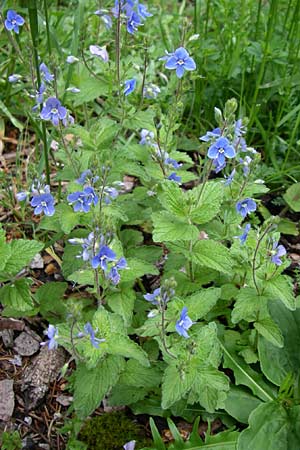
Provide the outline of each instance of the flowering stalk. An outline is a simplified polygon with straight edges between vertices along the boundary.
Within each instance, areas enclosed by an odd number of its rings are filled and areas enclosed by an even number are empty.
[[[116,71],[117,81],[119,92],[119,100],[121,95],[120,90],[120,48],[121,28],[121,1],[119,1],[118,4],[118,12],[117,21],[116,40],[116,44],[115,42],[116,48]]]
[[[256,268],[256,259],[259,248],[263,239],[269,231],[272,228],[273,224],[269,224],[258,240],[256,245],[253,257],[252,264],[252,277],[254,285],[256,289],[258,295],[261,295],[260,291],[257,284],[256,277],[256,272],[255,274]]]

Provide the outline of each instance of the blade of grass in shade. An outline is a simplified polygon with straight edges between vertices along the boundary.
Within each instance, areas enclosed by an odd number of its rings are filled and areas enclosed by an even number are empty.
[[[51,55],[51,46],[50,31],[49,24],[48,9],[47,0],[44,0],[44,6],[45,20],[46,24],[47,42],[47,47],[49,58]]]
[[[81,24],[84,23],[84,0],[79,0],[78,7],[77,6],[76,12],[74,16],[74,24],[72,40],[71,47],[71,55],[76,56],[78,56],[79,43],[80,37]],[[68,68],[67,76],[65,86],[65,90],[62,101],[63,102],[65,101],[66,91],[70,84],[71,79],[74,68],[72,64],[70,64]]]
[[[249,127],[250,129],[255,119],[257,111],[257,107],[256,103],[259,95],[259,90],[264,78],[270,47],[271,38],[274,31],[275,27],[276,16],[278,12],[278,0],[272,0],[269,10],[266,36],[264,44],[263,58],[260,67],[258,75],[256,81],[255,89],[253,97],[251,110],[249,116],[250,116],[249,123]]]
[[[38,39],[39,35],[38,22],[38,17],[37,4],[36,0],[28,0],[28,8],[31,36],[33,48],[33,53],[37,79],[39,87],[41,84],[41,78],[39,66],[38,51]],[[44,158],[46,177],[47,184],[50,184],[50,171],[48,153],[48,149],[47,134],[45,122],[41,121],[42,131],[43,151]]]

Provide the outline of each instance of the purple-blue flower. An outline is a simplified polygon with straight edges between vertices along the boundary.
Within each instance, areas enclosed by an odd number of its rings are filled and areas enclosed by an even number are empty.
[[[18,34],[19,32],[19,26],[22,26],[25,22],[24,18],[18,14],[13,10],[8,10],[7,15],[5,22],[5,28],[10,31],[13,31]]]
[[[153,99],[157,98],[158,94],[161,92],[160,88],[156,85],[152,83],[149,83],[144,86],[143,92],[143,96],[148,99]]]
[[[82,190],[84,191],[79,191],[72,193],[68,195],[67,199],[72,205],[73,203],[73,208],[75,212],[82,211],[86,213],[89,212],[90,208],[92,204],[96,205],[98,202],[98,197],[92,187],[87,187]]]
[[[182,47],[176,49],[174,53],[170,56],[170,58],[169,56],[165,65],[166,68],[171,70],[176,69],[176,74],[178,78],[182,78],[184,74],[185,70],[190,71],[192,71],[196,69],[196,65],[192,57],[190,57],[188,52]]]
[[[279,259],[287,253],[285,247],[282,245],[277,245],[279,244],[275,242],[274,241],[273,246],[271,253],[271,260],[275,265],[280,266],[282,263],[281,259]]]
[[[95,331],[92,326],[88,321],[84,326],[84,334],[90,336],[90,339],[92,346],[98,349],[99,349],[99,343],[103,342],[106,340],[104,339],[100,339],[95,337]]]
[[[148,17],[152,17],[152,14],[147,10],[147,6],[146,6],[142,4],[138,4],[138,14],[144,19],[146,19]]]
[[[22,201],[26,200],[27,196],[28,196],[28,192],[24,191],[19,191],[21,192],[16,193],[16,197],[18,201]]]
[[[239,238],[241,242],[241,244],[244,244],[245,243],[248,236],[249,232],[251,228],[251,225],[250,224],[246,224],[243,232],[242,235],[239,236]]]
[[[204,135],[199,138],[201,140],[205,142],[209,142],[221,136],[221,130],[220,128],[216,128],[211,131],[209,131]]]
[[[59,122],[59,120],[62,120],[66,118],[67,114],[67,109],[61,105],[60,101],[56,98],[55,97],[52,97],[48,98],[45,105],[42,110],[40,114],[40,117],[44,120],[51,120],[54,126],[58,126]]]
[[[187,330],[192,326],[194,322],[188,317],[187,312],[188,311],[187,307],[183,307],[180,317],[180,318],[176,323],[175,328],[178,334],[186,338],[189,338],[189,335],[187,334]]]
[[[172,165],[174,169],[179,169],[182,165],[182,164],[177,162],[175,159],[168,157],[165,160],[165,164],[167,164]]]
[[[125,84],[124,90],[123,93],[127,96],[133,92],[135,90],[136,86],[136,79],[129,79],[131,80],[126,80],[124,84]]]
[[[43,342],[40,344],[41,346],[48,345],[48,349],[50,350],[59,348],[58,347],[58,343],[56,340],[58,337],[58,329],[54,326],[50,324],[49,325],[47,331],[44,332],[44,334],[46,334],[49,339],[49,341],[45,342]]]
[[[135,12],[133,10],[127,22],[127,29],[128,33],[133,34],[134,34],[134,32],[138,30],[138,26],[142,25],[141,24],[141,21],[140,16]]]
[[[255,211],[257,207],[257,206],[254,200],[250,198],[247,198],[236,203],[236,210],[244,219],[246,216],[246,215],[251,213]]]
[[[157,306],[162,304],[165,305],[175,293],[176,292],[172,289],[167,291],[165,288],[158,288],[154,290],[152,294],[148,293],[144,295],[144,299]]]
[[[118,197],[119,193],[117,189],[113,187],[108,187],[108,186],[103,189],[104,200],[106,204],[110,204],[112,199],[114,199]]]
[[[223,137],[220,137],[209,147],[208,152],[208,158],[212,159],[217,162],[219,166],[225,165],[223,164],[226,163],[225,157],[227,158],[231,158],[235,157],[236,153],[235,150],[227,138]]]
[[[22,77],[22,76],[18,74],[13,74],[9,76],[8,79],[9,83],[16,83],[23,78]]]
[[[87,261],[91,259],[94,255],[95,234],[92,232],[90,233],[89,233],[88,237],[83,239],[79,238],[73,238],[68,240],[72,245],[76,245],[80,244],[82,247],[82,251],[78,256],[77,254],[76,258],[81,258],[84,260],[82,261]]]
[[[152,294],[148,293],[143,296],[145,300],[146,300],[153,304],[153,305],[157,305],[159,304],[159,300],[161,295],[161,288],[158,288],[154,290]]]
[[[123,446],[124,450],[135,450],[135,445],[136,441],[135,440],[131,440],[133,441],[128,442]]]
[[[181,177],[179,176],[174,172],[172,172],[167,178],[169,179],[167,180],[173,181],[179,183],[181,183]]]
[[[225,186],[229,186],[233,181],[236,171],[236,169],[233,169],[231,173],[228,177],[226,176],[225,175],[226,181],[224,183]]]
[[[97,255],[93,257],[92,262],[92,267],[95,269],[99,267],[104,271],[108,270],[107,269],[107,262],[116,261],[116,256],[115,252],[105,245],[103,245]]]
[[[91,45],[90,44],[89,49],[92,55],[99,57],[105,62],[107,62],[109,61],[109,57],[106,47],[101,47],[97,45]]]
[[[30,203],[33,208],[34,206],[34,214],[36,215],[41,214],[43,211],[46,216],[52,216],[55,212],[54,203],[54,199],[52,195],[48,193],[47,193],[42,194],[33,196]]]
[[[92,174],[91,170],[87,169],[88,170],[83,171],[78,179],[76,179],[76,183],[81,184],[79,185],[84,185],[86,181],[87,178],[92,176]]]
[[[36,93],[35,97],[36,99],[36,103],[31,110],[36,111],[43,102],[44,97],[44,93],[46,89],[46,85],[42,82],[39,88]]]
[[[243,168],[243,173],[245,177],[247,177],[249,173],[250,169],[249,167],[252,161],[252,158],[248,156],[247,155],[244,159],[240,158],[239,161],[242,164]]]
[[[120,275],[118,272],[118,270],[126,269],[127,267],[127,263],[125,258],[123,257],[122,257],[112,266],[108,275],[108,277],[112,282],[112,283],[116,285],[119,283],[120,279]]]
[[[45,63],[41,63],[39,67],[40,69],[41,74],[44,79],[47,83],[51,83],[54,79],[54,75],[50,73],[49,69],[48,68]]]
[[[140,145],[153,145],[154,134],[153,132],[146,129],[142,129],[140,133],[141,139],[139,142]]]
[[[105,11],[100,9],[100,10],[95,11],[94,14],[99,16],[100,18],[103,22],[106,28],[109,29],[112,27],[112,20],[110,16],[106,14],[105,15]]]

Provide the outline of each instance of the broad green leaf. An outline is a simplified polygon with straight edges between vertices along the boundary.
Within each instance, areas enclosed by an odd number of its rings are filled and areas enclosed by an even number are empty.
[[[126,259],[127,263],[127,269],[123,270],[120,271],[121,281],[124,282],[132,281],[136,279],[141,277],[146,274],[158,275],[159,273],[158,269],[152,264],[146,261],[144,261],[134,258],[128,258]]]
[[[74,99],[74,106],[79,106],[87,102],[94,100],[99,97],[105,96],[108,92],[108,85],[106,80],[104,77],[100,80],[90,76],[89,72],[85,68],[75,81],[81,92],[77,93]]]
[[[191,316],[193,321],[196,321],[203,318],[215,305],[220,296],[221,289],[217,288],[208,288],[198,292],[197,292],[190,296],[185,298],[184,303],[187,308],[188,308],[189,316]]]
[[[190,389],[194,382],[197,373],[197,369],[195,366],[189,365],[186,369],[180,368],[175,363],[171,363],[166,369],[163,377],[162,388],[162,408],[167,409],[175,403],[185,396]]]
[[[183,240],[195,240],[199,234],[197,227],[191,224],[186,221],[178,219],[171,214],[167,212],[152,213],[153,226],[154,226],[153,234],[153,238],[154,242],[172,241]]]
[[[247,424],[249,417],[250,413],[261,404],[261,400],[254,396],[248,391],[245,389],[231,385],[225,403],[224,409],[233,417],[239,422]]]
[[[240,432],[236,431],[227,430],[213,435],[206,434],[204,448],[206,448],[210,450],[236,450],[237,448],[237,443],[239,435],[239,433]],[[191,450],[199,450],[195,446],[194,449],[192,448]]]
[[[243,320],[250,322],[255,321],[257,317],[257,313],[262,309],[266,310],[267,304],[267,297],[263,296],[259,296],[254,288],[248,287],[242,287],[236,296],[236,300],[231,316],[233,323],[237,323]]]
[[[280,275],[275,279],[268,280],[265,284],[265,291],[273,301],[278,299],[281,300],[288,309],[292,311],[296,309],[296,299],[294,294],[293,289],[292,281],[290,277],[284,275]]]
[[[234,371],[235,382],[237,386],[241,384],[250,388],[254,395],[255,395],[264,401],[269,401],[273,400],[273,396],[270,392],[270,388],[263,380],[261,374],[256,372],[249,366],[244,362],[244,360],[232,352],[229,352],[226,347],[221,344],[224,353],[224,357],[223,368],[229,368]]]
[[[22,312],[32,309],[34,306],[33,300],[31,295],[30,288],[32,281],[30,278],[23,279],[17,280],[13,283],[5,286],[1,288],[1,302],[4,305],[14,309],[15,310],[20,312],[20,316],[22,316]]]
[[[184,194],[182,190],[178,185],[178,184],[171,181],[166,181],[162,183],[162,193],[158,197],[160,202],[165,209],[169,212],[179,217],[185,218],[187,215],[187,209],[186,205],[187,203]]]
[[[260,334],[271,343],[277,347],[282,348],[284,344],[283,339],[283,337],[280,329],[277,325],[271,318],[272,317],[266,317],[264,318],[259,320],[254,323],[254,327],[258,330],[259,334]]]
[[[190,255],[191,260],[196,264],[216,270],[223,273],[232,273],[233,260],[228,249],[220,243],[216,241],[208,240],[199,240],[194,246],[192,251]]]
[[[120,373],[124,370],[125,364],[123,357],[109,355],[104,359],[93,369],[87,369],[85,364],[78,362],[76,371],[75,372],[74,395],[74,407],[79,417],[84,418],[93,412],[100,404],[102,400],[109,390],[113,386],[117,383]]]
[[[65,279],[66,279],[72,274],[82,267],[83,266],[83,262],[81,258],[77,258],[78,254],[82,253],[81,252],[81,246],[75,245],[67,244],[64,249],[64,251],[62,263],[62,271]]]
[[[125,356],[123,357],[136,359],[140,364],[148,368],[150,365],[146,352],[143,351],[141,347],[127,336],[120,334],[115,333],[108,337],[106,335],[106,342],[104,343],[104,347],[109,354],[118,355]]]
[[[4,241],[4,239],[0,241],[0,279],[6,280],[5,279],[7,278],[4,277],[2,278],[3,275],[1,273],[4,269],[7,262],[10,258],[11,254],[11,245],[10,245]]]
[[[191,392],[188,398],[188,403],[194,403],[199,402],[208,412],[213,413],[217,409],[224,408],[224,404],[227,394],[226,394],[229,389],[229,381],[225,374],[212,367],[208,366],[209,367],[200,367],[197,371]]]
[[[21,131],[22,131],[24,127],[22,123],[14,117],[4,103],[0,99],[0,109],[4,115],[6,115],[13,125]]]
[[[136,259],[145,261],[153,264],[161,258],[163,252],[163,248],[159,246],[151,245],[145,245],[131,248],[126,252],[126,256],[136,258]]]
[[[287,309],[279,300],[275,302],[271,302],[269,306],[272,318],[279,327],[283,336],[284,342],[284,348],[278,348],[261,336],[259,336],[258,346],[261,368],[265,376],[276,385],[280,386],[286,376],[290,373],[297,375],[300,369],[300,355],[299,351],[300,345],[300,309],[298,308],[292,312]]]
[[[106,296],[106,300],[108,305],[114,312],[119,314],[123,319],[126,326],[130,326],[132,318],[135,299],[136,295],[135,291],[128,286],[128,284],[121,284],[119,292],[111,292]]]
[[[68,286],[66,282],[52,281],[54,282],[49,282],[43,285],[36,291],[35,295],[35,299],[39,304],[40,313],[45,317],[49,319],[52,318],[52,320],[58,318],[58,316],[65,316],[66,310],[66,306],[63,300],[63,295]]]
[[[121,374],[119,382],[126,385],[136,387],[143,387],[147,389],[159,386],[161,380],[162,374],[161,370],[157,367],[146,367],[142,365],[136,360],[131,359],[126,362],[126,367],[123,373]]]
[[[44,243],[33,240],[29,240],[19,239],[15,240],[8,244],[11,250],[11,254],[7,261],[3,270],[5,274],[15,275],[30,262],[37,253],[43,249]]]
[[[72,207],[66,204],[62,203],[60,203],[56,208],[56,212],[58,216],[62,231],[66,234],[69,234],[75,226],[77,226],[80,222],[80,214],[74,212]]]
[[[194,223],[201,224],[206,223],[213,219],[218,213],[223,199],[224,185],[220,182],[216,182],[212,181],[206,183],[202,193],[201,194],[202,185],[198,186],[187,193],[195,206],[192,208],[190,217]]]
[[[300,182],[299,182],[292,185],[288,188],[286,192],[283,196],[284,199],[292,210],[298,212],[300,212]]]
[[[119,382],[112,390],[109,397],[109,406],[125,406],[130,405],[144,399],[148,392],[145,388],[126,385]]]
[[[249,427],[242,432],[238,440],[238,450],[287,450],[293,450],[288,445],[288,435],[291,429],[288,414],[284,407],[280,403],[273,401],[261,404],[250,414],[249,421]]]

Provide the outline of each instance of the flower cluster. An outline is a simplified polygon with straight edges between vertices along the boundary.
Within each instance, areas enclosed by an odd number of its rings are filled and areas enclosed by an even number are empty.
[[[92,204],[96,205],[98,203],[99,199],[98,195],[95,192],[94,188],[90,186],[88,186],[83,189],[83,191],[77,191],[72,193],[67,196],[67,201],[68,199],[69,203],[73,205],[73,210],[76,212],[83,212],[88,213],[90,210]]]
[[[31,187],[31,192],[26,191],[22,191],[16,194],[17,201],[23,201],[27,199],[27,198],[31,196],[30,204],[34,209],[34,214],[37,215],[43,213],[48,216],[54,215],[55,211],[54,203],[55,203],[54,197],[51,194],[49,185],[44,184],[43,180],[39,181],[35,181]]]
[[[278,245],[278,242],[274,242],[273,245],[271,252],[271,262],[278,266],[279,266],[283,263],[282,262],[280,258],[287,254],[285,247],[282,245]]]
[[[115,5],[112,9],[112,12],[115,17],[118,17],[120,13],[125,15],[126,24],[128,33],[133,34],[137,31],[139,26],[143,25],[142,20],[152,16],[152,14],[148,12],[147,7],[139,2],[138,0],[126,0],[128,1],[120,0],[115,0]]]
[[[105,274],[107,278],[111,280],[114,285],[118,284],[120,280],[120,275],[118,270],[127,269],[127,263],[125,258],[123,257],[117,260],[115,252],[106,245],[102,245],[98,253],[93,257],[91,263],[94,270],[100,267]],[[109,268],[107,265],[112,263]]]
[[[95,335],[95,333],[99,330],[94,330],[90,322],[87,322],[84,326],[84,331],[77,334],[77,337],[81,338],[84,337],[88,336],[93,347],[94,347],[97,349],[99,349],[99,344],[106,341],[105,340],[105,339],[96,338]]]

